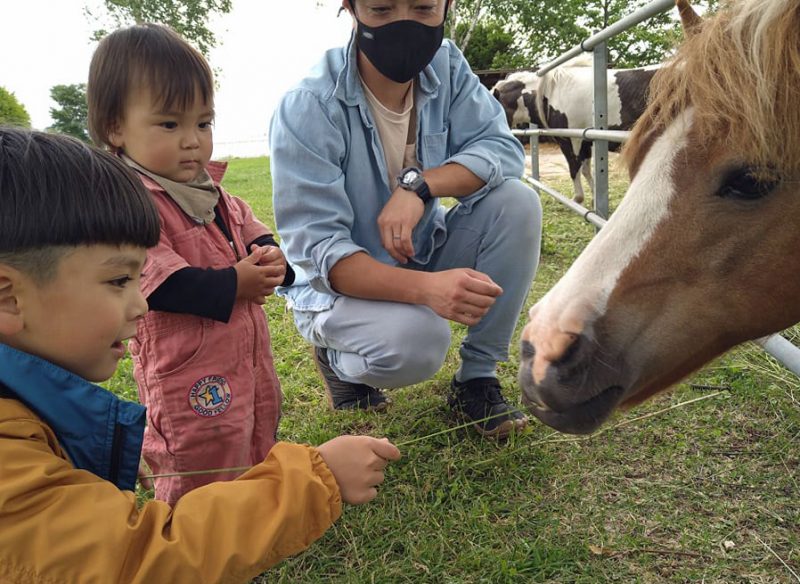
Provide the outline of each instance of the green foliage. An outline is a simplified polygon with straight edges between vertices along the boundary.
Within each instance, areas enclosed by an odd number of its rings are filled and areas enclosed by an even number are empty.
[[[649,0],[460,0],[456,5],[452,37],[461,48],[471,27],[476,31],[481,23],[493,23],[511,36],[513,41],[505,51],[499,51],[493,61],[496,67],[509,62],[516,68],[520,65],[530,67],[547,62],[602,29],[649,3]],[[659,15],[617,36],[609,42],[609,65],[615,67],[631,67],[659,63],[667,57],[681,35],[677,14],[674,10]],[[479,54],[492,49],[469,46],[474,43],[492,45],[494,38],[472,33],[466,48],[466,54]],[[701,10],[716,7],[718,0],[699,0],[693,3]]]
[[[0,86],[0,125],[7,125],[27,127],[31,127],[31,122],[29,114],[13,93]]]
[[[193,44],[206,56],[217,43],[216,37],[208,26],[215,14],[228,14],[232,7],[232,0],[178,0],[166,2],[162,0],[104,0],[104,6],[113,23],[113,28],[148,22],[160,23],[171,27],[188,41]],[[109,30],[102,28],[94,32],[93,39],[98,40],[107,35]],[[99,21],[100,17],[86,8],[86,13],[89,17]]]
[[[88,108],[86,98],[86,84],[73,84],[71,85],[57,85],[51,88],[50,94],[52,99],[57,103],[58,107],[50,108],[50,115],[54,122],[48,129],[50,131],[69,135],[86,142],[92,142],[89,136],[87,123],[88,115]]]
[[[510,33],[497,21],[478,22],[470,32],[466,30],[468,26],[465,22],[460,24],[456,33],[458,37],[465,38],[469,33],[469,41],[464,49],[465,56],[473,69],[477,70],[509,67],[524,66],[523,62],[515,58],[512,48],[514,44],[514,36]]]

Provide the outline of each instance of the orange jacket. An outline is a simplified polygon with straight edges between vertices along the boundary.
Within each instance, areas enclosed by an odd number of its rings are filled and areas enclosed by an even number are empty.
[[[316,449],[306,446],[278,442],[265,460],[234,481],[214,483],[189,492],[172,508],[162,502],[150,501],[138,509],[133,491],[123,491],[88,471],[76,469],[58,443],[52,430],[35,414],[16,399],[0,398],[0,583],[110,582],[168,582],[172,584],[215,582],[246,582],[284,558],[301,551],[322,535],[341,514],[341,499],[336,481]]]

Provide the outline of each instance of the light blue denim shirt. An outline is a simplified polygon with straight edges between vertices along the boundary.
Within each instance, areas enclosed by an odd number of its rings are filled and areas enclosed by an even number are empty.
[[[387,183],[387,172],[382,145],[358,75],[353,36],[347,46],[329,50],[310,75],[283,97],[270,123],[271,166],[275,220],[284,253],[298,275],[293,285],[277,291],[289,301],[289,306],[299,310],[320,311],[329,309],[337,295],[329,280],[329,272],[338,261],[357,252],[365,252],[383,264],[398,265],[381,244],[377,218],[397,185]],[[469,213],[474,203],[508,178],[520,178],[524,169],[524,151],[519,141],[509,132],[503,108],[479,82],[458,48],[446,39],[432,61],[416,78],[417,157],[423,169],[451,163],[462,164],[487,184],[470,196],[462,198],[456,212]],[[425,213],[412,233],[416,264],[427,264],[434,250],[446,239],[445,209],[436,197],[426,204]]]

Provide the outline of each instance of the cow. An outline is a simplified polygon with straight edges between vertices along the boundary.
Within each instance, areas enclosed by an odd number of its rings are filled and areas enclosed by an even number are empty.
[[[582,55],[540,76],[534,72],[518,72],[497,83],[491,91],[504,108],[510,128],[530,123],[546,128],[584,128],[593,127],[593,70],[591,66],[592,55]],[[609,69],[607,73],[608,113],[608,130],[629,130],[645,109],[649,84],[659,65],[649,67],[626,69]],[[557,142],[567,161],[574,188],[574,201],[580,203],[585,199],[579,173],[583,174],[591,186],[591,142],[579,139],[557,138]],[[616,152],[619,148],[619,144],[609,143],[609,149]]]

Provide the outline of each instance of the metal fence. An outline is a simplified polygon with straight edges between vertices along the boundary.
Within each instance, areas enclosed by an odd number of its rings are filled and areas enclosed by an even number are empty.
[[[531,136],[531,175],[523,177],[538,191],[546,193],[599,229],[605,224],[609,216],[608,187],[608,142],[626,142],[629,132],[607,130],[608,110],[607,87],[607,40],[656,15],[667,11],[675,7],[675,0],[654,0],[631,14],[588,38],[537,70],[540,77],[571,59],[585,52],[593,51],[594,94],[593,99],[593,128],[546,129],[533,128],[526,130],[511,130],[515,136]],[[586,208],[542,182],[539,171],[539,153],[538,140],[539,136],[550,136],[582,139],[594,142],[593,153],[593,209]],[[763,349],[796,375],[800,377],[800,349],[778,333],[755,340]]]

